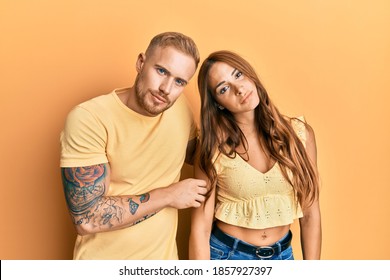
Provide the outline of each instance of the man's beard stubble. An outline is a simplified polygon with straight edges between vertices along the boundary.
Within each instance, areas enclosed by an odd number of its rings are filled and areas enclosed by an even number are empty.
[[[156,104],[149,102],[148,101],[148,95],[152,95],[152,90],[144,90],[143,83],[139,80],[139,74],[136,78],[135,85],[135,94],[136,100],[140,108],[141,108],[151,115],[155,116],[161,113],[171,107],[173,104],[170,100],[159,91],[154,91],[153,94],[163,96],[167,103],[161,104]]]

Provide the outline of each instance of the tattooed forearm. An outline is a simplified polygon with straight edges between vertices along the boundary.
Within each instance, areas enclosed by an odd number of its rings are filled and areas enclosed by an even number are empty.
[[[101,198],[98,203],[96,207],[96,212],[102,210],[102,213],[99,215],[95,215],[94,218],[94,224],[98,224],[108,225],[109,227],[113,227],[113,222],[122,223],[123,219],[123,208],[120,206],[116,204],[118,200],[112,197],[107,197],[109,198]]]
[[[93,232],[105,231],[114,228],[121,228],[136,224],[152,216],[156,213],[147,214],[144,209],[140,211],[140,205],[147,203],[150,199],[150,194],[146,193],[138,196],[128,197],[130,196],[105,196],[109,180],[109,166],[105,164],[84,167],[64,168],[61,171],[66,201],[74,224],[78,225],[77,230],[79,234],[87,234]],[[130,211],[132,218],[128,215]],[[128,206],[129,212],[126,211]]]
[[[129,204],[129,210],[132,215],[135,215],[137,210],[139,206],[139,204],[133,201],[131,197],[129,200],[128,198]]]
[[[130,198],[128,199],[129,205],[129,210],[132,215],[135,215],[138,209],[139,205],[139,204],[135,202],[132,198]],[[150,198],[150,194],[148,193],[147,193],[140,195],[139,198],[140,203],[146,203]]]
[[[155,215],[157,212],[154,213],[146,215],[140,219],[134,222],[133,225],[137,224]]]
[[[147,203],[145,202],[149,201],[150,197],[150,194],[148,193],[144,193],[146,194],[142,194],[140,197],[140,202],[143,203]]]

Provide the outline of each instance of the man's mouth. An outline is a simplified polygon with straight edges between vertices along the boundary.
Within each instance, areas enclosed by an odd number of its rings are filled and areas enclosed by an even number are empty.
[[[157,103],[163,104],[164,103],[168,103],[167,100],[168,99],[166,99],[157,93],[153,93],[152,91],[152,95],[154,99]]]

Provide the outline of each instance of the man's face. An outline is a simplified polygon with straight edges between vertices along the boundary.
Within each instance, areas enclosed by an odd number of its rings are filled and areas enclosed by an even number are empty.
[[[187,84],[196,71],[195,61],[192,57],[181,52],[172,47],[167,47],[163,48],[157,47],[146,56],[144,54],[140,54],[137,61],[137,70],[138,74],[135,83],[135,91],[136,99],[133,104],[135,111],[148,116],[155,116],[161,113],[171,107],[180,95]]]

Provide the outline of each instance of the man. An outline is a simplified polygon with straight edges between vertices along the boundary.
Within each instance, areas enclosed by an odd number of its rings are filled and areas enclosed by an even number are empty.
[[[199,207],[206,193],[206,184],[203,180],[189,179],[179,181],[181,169],[184,161],[191,163],[196,141],[196,127],[185,98],[181,93],[195,72],[199,62],[198,50],[192,39],[180,33],[168,32],[153,37],[145,53],[139,54],[136,64],[137,76],[134,84],[131,88],[118,89],[109,94],[94,98],[75,107],[68,115],[64,129],[61,134],[61,162],[64,191],[69,211],[78,234],[74,250],[74,259],[177,259],[176,234],[178,219],[178,209],[193,207]]]

